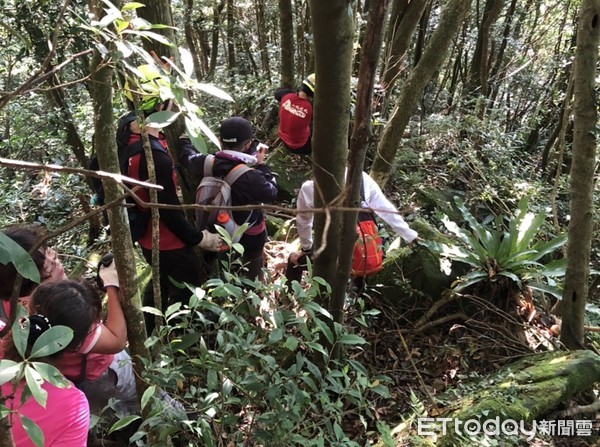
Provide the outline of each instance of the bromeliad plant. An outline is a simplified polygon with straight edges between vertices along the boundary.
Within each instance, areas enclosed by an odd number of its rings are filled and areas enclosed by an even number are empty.
[[[534,213],[528,211],[528,198],[521,199],[513,216],[496,216],[491,227],[480,223],[468,210],[460,198],[455,197],[455,202],[469,228],[464,230],[446,216],[441,219],[447,230],[458,238],[456,244],[427,244],[433,249],[451,260],[468,264],[472,269],[454,283],[453,290],[458,291],[467,289],[478,291],[487,290],[496,295],[500,292],[507,298],[515,297],[516,294],[526,292],[530,289],[538,290],[550,294],[559,299],[563,296],[556,279],[565,276],[566,259],[552,260],[546,263],[546,258],[564,245],[567,239],[566,233],[549,240],[543,240],[539,235],[540,230],[546,216],[544,212]]]

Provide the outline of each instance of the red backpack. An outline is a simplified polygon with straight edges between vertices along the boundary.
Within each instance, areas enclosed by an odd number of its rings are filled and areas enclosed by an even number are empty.
[[[358,215],[356,227],[358,238],[354,245],[351,272],[352,276],[362,277],[374,275],[383,268],[383,243],[378,231],[377,225],[372,212],[364,211],[360,211]],[[361,202],[364,201],[364,184],[361,188]]]

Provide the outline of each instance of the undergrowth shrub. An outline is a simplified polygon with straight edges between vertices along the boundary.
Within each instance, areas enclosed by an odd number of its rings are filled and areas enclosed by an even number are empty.
[[[188,307],[178,303],[171,306],[164,313],[165,322],[158,335],[150,338],[147,343],[152,350],[161,352],[154,362],[145,359],[148,375],[147,380],[175,396],[185,407],[187,418],[166,418],[160,398],[142,399],[142,406],[151,406],[150,417],[145,419],[131,440],[137,445],[145,445],[150,432],[162,442],[169,436],[177,438],[178,445],[193,446],[257,445],[274,446],[354,446],[365,445],[368,434],[375,429],[374,399],[388,396],[386,376],[371,377],[364,366],[344,353],[365,344],[364,339],[348,331],[344,325],[331,323],[331,315],[313,299],[328,286],[319,278],[314,278],[306,290],[294,281],[291,292],[277,281],[264,284],[243,279],[226,271],[220,279],[209,280],[202,288],[190,289],[193,294]],[[331,357],[334,350],[343,352],[339,358]]]

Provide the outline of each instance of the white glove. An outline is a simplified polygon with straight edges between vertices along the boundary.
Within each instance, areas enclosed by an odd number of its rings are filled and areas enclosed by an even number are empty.
[[[119,288],[119,281],[117,272],[114,261],[113,259],[112,262],[107,266],[101,263],[99,267],[98,275],[102,283],[104,289],[111,286],[114,287]]]
[[[207,230],[202,230],[202,241],[198,244],[201,249],[209,251],[219,251],[223,243],[222,242],[220,235],[215,233],[211,233]]]

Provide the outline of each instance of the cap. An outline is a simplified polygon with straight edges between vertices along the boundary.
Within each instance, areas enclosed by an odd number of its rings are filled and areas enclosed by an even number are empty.
[[[307,78],[303,80],[302,84],[305,86],[314,94],[315,90],[315,75],[316,74],[312,73]]]
[[[253,139],[252,124],[247,120],[240,117],[232,117],[222,121],[219,132],[221,140],[225,143],[238,143],[247,141]]]

